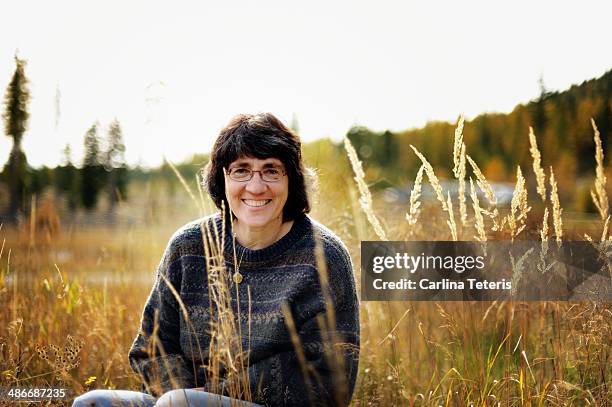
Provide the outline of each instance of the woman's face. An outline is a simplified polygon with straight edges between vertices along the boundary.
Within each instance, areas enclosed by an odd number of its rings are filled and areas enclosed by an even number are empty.
[[[278,170],[281,176],[277,181],[267,182],[262,179],[262,172],[254,172],[251,179],[247,181],[236,181],[226,174],[225,181],[225,187],[226,197],[235,216],[244,225],[250,227],[264,227],[280,219],[282,224],[283,209],[288,197],[288,180],[283,163],[279,159],[273,158],[261,159],[249,157],[241,157],[230,164],[227,170],[231,172],[240,169],[237,174],[249,173],[244,170],[261,171],[267,171],[266,177]]]

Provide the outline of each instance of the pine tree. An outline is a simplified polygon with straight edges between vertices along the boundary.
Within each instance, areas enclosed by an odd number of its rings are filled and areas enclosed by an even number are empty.
[[[62,151],[62,158],[63,166],[73,165],[72,160],[72,153],[71,149],[70,144],[66,144],[66,145]]]
[[[25,153],[21,150],[21,140],[26,129],[29,116],[27,108],[30,97],[27,78],[25,74],[25,69],[26,61],[15,56],[16,68],[11,81],[6,90],[4,104],[5,109],[3,113],[3,117],[5,125],[5,134],[13,139],[13,145],[6,165],[3,172],[8,181],[10,201],[7,217],[8,222],[16,224],[20,211],[23,211],[24,200],[27,190],[28,177],[27,170],[27,161]]]
[[[107,172],[108,180],[107,185],[109,197],[109,212],[112,213],[116,204],[121,200],[125,198],[127,183],[127,167],[125,159],[125,146],[123,142],[122,130],[119,122],[116,118],[109,126],[107,141],[107,148],[104,155],[104,166]]]
[[[532,120],[534,129],[536,132],[536,134],[542,134],[547,124],[547,116],[545,107],[546,99],[550,96],[550,92],[546,88],[544,82],[543,76],[541,76],[538,81],[538,83],[540,90],[540,94],[538,99],[530,104],[531,108]]]
[[[62,165],[57,167],[55,170],[55,187],[57,192],[64,195],[71,210],[75,209],[79,201],[79,195],[78,172],[77,168],[73,165],[71,155],[71,149],[68,143],[62,151],[63,160],[62,158]]]
[[[85,134],[84,142],[85,152],[81,174],[80,190],[81,194],[81,202],[85,208],[92,209],[96,206],[100,191],[104,185],[104,169],[101,163],[100,150],[98,133],[98,124],[96,121]]]

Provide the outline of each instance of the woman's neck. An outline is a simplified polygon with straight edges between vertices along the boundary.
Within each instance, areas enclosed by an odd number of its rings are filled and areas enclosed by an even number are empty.
[[[265,248],[271,245],[280,239],[290,231],[294,221],[282,222],[282,218],[278,219],[264,226],[258,227],[250,227],[239,222],[239,220],[235,219],[233,224],[235,235],[235,237],[242,246],[252,250],[256,250]]]

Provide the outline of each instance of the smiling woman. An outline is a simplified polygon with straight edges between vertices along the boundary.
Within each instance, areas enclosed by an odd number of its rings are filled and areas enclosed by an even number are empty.
[[[243,157],[230,164],[230,168],[226,172],[225,187],[229,207],[236,218],[234,227],[240,242],[247,247],[254,249],[262,248],[277,240],[289,230],[294,221],[283,222],[283,209],[288,199],[288,178],[285,174],[282,162],[275,158],[263,159]]]
[[[307,216],[309,208],[299,137],[271,114],[237,115],[218,135],[205,174],[205,187],[221,213],[185,225],[171,238],[157,271],[157,279],[145,306],[140,328],[129,354],[131,366],[141,375],[146,392],[100,390],[88,393],[76,399],[74,406],[138,405],[151,406],[223,405],[269,405],[273,406],[348,405],[355,385],[359,352],[359,309],[351,260],[345,246],[333,232]],[[232,336],[215,328],[215,323],[228,316],[238,328],[234,333],[246,357],[239,357],[220,368],[214,364],[221,344],[227,343]],[[226,309],[222,310],[217,283],[210,278],[218,274],[228,287]],[[222,253],[221,267],[217,267],[210,246]],[[244,377],[244,388],[236,384],[236,376]],[[248,309],[248,317],[239,313]]]

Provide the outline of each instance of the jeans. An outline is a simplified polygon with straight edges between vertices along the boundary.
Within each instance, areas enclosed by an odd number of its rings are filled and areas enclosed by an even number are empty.
[[[172,407],[194,407],[198,406],[223,407],[237,406],[244,407],[256,407],[260,405],[248,402],[193,389],[179,389],[170,391],[164,394],[158,399],[148,394],[133,391],[121,390],[96,390],[90,391],[76,398],[71,407]]]

